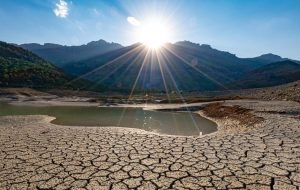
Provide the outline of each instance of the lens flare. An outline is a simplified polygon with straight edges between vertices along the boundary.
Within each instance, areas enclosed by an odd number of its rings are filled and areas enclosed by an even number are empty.
[[[163,22],[161,20],[157,19],[158,20],[153,20],[142,22],[141,21],[141,25],[138,27],[137,34],[138,41],[146,45],[148,48],[153,49],[159,49],[161,46],[170,41],[171,31],[170,31],[168,26]]]

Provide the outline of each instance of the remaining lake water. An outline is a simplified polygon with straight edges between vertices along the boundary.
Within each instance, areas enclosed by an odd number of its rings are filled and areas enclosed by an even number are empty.
[[[11,115],[47,115],[56,117],[57,118],[51,122],[55,124],[71,126],[84,126],[107,127],[115,126],[120,127],[125,127],[142,129],[163,134],[173,135],[194,136],[198,136],[200,133],[204,135],[205,134],[211,133],[217,130],[217,125],[213,122],[197,114],[190,112],[169,112],[144,110],[141,108],[127,108],[105,107],[61,106],[37,106],[13,105],[5,103],[0,103],[0,116]]]

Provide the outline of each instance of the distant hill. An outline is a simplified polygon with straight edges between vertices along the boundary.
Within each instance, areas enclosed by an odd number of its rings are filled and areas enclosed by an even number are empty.
[[[294,62],[300,64],[300,61],[287,58],[284,58],[278,55],[273,54],[271,53],[267,53],[269,54],[264,54],[260,56],[252,58],[243,58],[249,61],[253,61],[257,66],[263,66],[271,63],[284,61],[289,60]]]
[[[0,42],[0,87],[22,87],[45,88],[62,88],[72,87],[76,88],[86,83],[81,80],[76,85],[74,84],[65,85],[74,78],[68,75],[67,75],[60,69],[51,64],[34,54],[22,48],[11,45],[4,42]]]
[[[242,59],[237,57],[233,54],[211,48],[209,45],[201,45],[186,41],[182,41],[174,44],[167,44],[156,52],[150,50],[142,44],[136,44],[109,52],[83,61],[68,63],[62,68],[67,72],[74,74],[104,85],[112,89],[130,89],[135,85],[137,89],[149,89],[165,91],[167,86],[168,91],[181,90],[187,91],[198,90],[207,90],[226,89],[226,84],[240,78],[244,74],[260,66],[260,63],[255,64],[253,60]]]
[[[273,86],[287,83],[295,81],[300,80],[300,64],[294,62],[289,60],[285,60],[287,61],[282,61],[269,64],[263,66],[250,72],[240,79],[237,83],[240,89],[241,88],[255,88]]]
[[[103,40],[98,40],[100,41],[93,41],[85,45],[75,46],[64,46],[57,44],[46,43],[43,45],[34,43],[26,44],[21,44],[20,47],[29,50],[43,58],[48,61],[60,67],[69,62],[74,62],[90,58],[104,53],[107,52],[118,49],[122,47],[120,44],[114,43],[109,43]]]
[[[263,65],[271,63],[283,61],[288,60],[285,58],[281,58],[283,57],[270,53],[266,54],[264,54],[260,56],[252,58],[248,58],[246,59],[261,63]]]

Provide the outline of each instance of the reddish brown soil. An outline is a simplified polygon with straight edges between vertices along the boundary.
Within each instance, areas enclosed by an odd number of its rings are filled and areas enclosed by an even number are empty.
[[[253,125],[262,121],[263,121],[263,118],[261,117],[255,116],[253,113],[252,114],[250,109],[243,108],[239,106],[225,106],[221,104],[223,103],[214,103],[206,106],[203,110],[206,115],[213,118],[217,118],[221,119],[228,118],[235,120],[238,120],[240,123],[241,124],[248,126]]]

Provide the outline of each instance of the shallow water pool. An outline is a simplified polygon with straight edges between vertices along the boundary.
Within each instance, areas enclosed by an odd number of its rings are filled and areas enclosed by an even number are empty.
[[[141,129],[162,134],[190,136],[198,136],[200,133],[204,135],[205,134],[211,133],[217,130],[217,125],[213,122],[194,113],[188,112],[168,112],[143,110],[142,108],[132,108],[100,107],[61,106],[35,106],[13,105],[5,103],[0,103],[0,116],[11,115],[47,115],[56,117],[57,118],[51,122],[55,124],[71,126],[82,126],[109,127],[113,126],[135,128]]]

